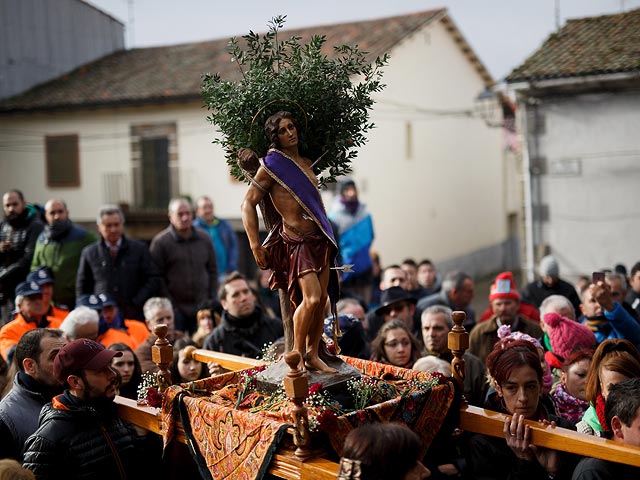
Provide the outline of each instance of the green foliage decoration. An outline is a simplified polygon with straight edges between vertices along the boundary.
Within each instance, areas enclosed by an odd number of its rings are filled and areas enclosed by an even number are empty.
[[[203,76],[202,93],[205,104],[210,112],[207,118],[220,131],[213,142],[221,145],[233,176],[242,181],[247,181],[237,163],[237,153],[242,148],[250,148],[261,157],[267,154],[269,143],[264,134],[264,123],[269,116],[280,110],[292,111],[301,126],[300,145],[301,153],[315,162],[314,171],[318,174],[325,172],[320,180],[321,184],[335,182],[337,177],[351,172],[350,162],[357,156],[357,149],[365,144],[367,132],[375,126],[369,119],[369,112],[373,105],[372,93],[383,90],[382,69],[388,62],[388,55],[378,57],[372,62],[366,59],[367,53],[354,46],[334,46],[334,55],[331,59],[321,51],[326,41],[325,36],[314,35],[307,44],[301,43],[302,38],[295,36],[282,40],[277,35],[284,25],[286,16],[276,16],[268,24],[268,32],[261,36],[251,31],[240,40],[231,38],[228,49],[232,60],[238,67],[242,75],[241,81],[223,80],[219,74]]]

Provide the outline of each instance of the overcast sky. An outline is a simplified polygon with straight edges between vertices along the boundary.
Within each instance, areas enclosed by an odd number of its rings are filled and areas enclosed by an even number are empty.
[[[621,12],[640,7],[640,0],[364,0],[100,0],[87,0],[129,26],[129,19],[133,18],[132,28],[126,33],[128,47],[155,46],[215,39],[245,34],[250,30],[264,32],[269,19],[278,14],[287,15],[287,28],[338,23],[396,15],[442,7],[448,8],[449,14],[495,79],[500,80],[535,51],[555,28],[558,10],[561,26],[567,19]]]

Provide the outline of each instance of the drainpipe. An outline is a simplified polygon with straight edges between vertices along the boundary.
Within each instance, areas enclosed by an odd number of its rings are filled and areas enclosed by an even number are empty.
[[[525,225],[525,272],[528,283],[535,280],[534,263],[534,244],[533,223],[532,200],[532,185],[531,168],[528,141],[527,108],[527,102],[523,100],[521,110],[522,140],[523,175],[524,173],[524,203]]]

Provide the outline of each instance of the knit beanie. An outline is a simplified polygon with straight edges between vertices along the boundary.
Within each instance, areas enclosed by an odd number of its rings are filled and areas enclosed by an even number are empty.
[[[543,319],[544,323],[548,326],[547,333],[551,350],[545,353],[545,358],[548,364],[555,368],[561,368],[564,361],[573,351],[580,349],[594,350],[596,346],[596,339],[594,333],[589,329],[578,322],[562,316],[555,312],[550,312],[545,315]]]
[[[559,277],[559,268],[557,260],[551,255],[547,255],[541,259],[539,264],[538,271],[541,277],[547,276],[557,278]]]
[[[521,298],[514,280],[512,272],[506,272],[499,273],[490,289],[489,301],[492,301],[496,299],[512,299],[519,300]]]

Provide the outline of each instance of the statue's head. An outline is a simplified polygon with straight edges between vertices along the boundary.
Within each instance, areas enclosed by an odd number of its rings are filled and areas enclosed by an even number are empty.
[[[278,132],[281,120],[290,119],[294,124],[299,136],[300,132],[299,124],[296,120],[291,112],[285,111],[279,111],[268,118],[265,123],[265,134],[270,143],[270,148],[282,148],[278,136]]]

